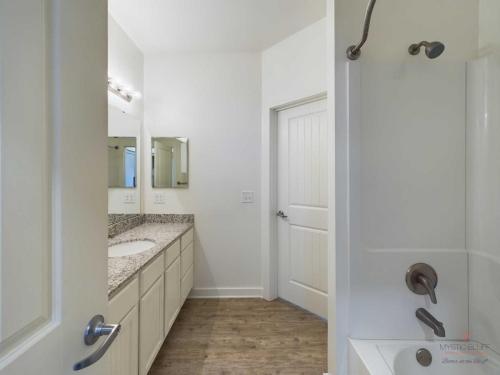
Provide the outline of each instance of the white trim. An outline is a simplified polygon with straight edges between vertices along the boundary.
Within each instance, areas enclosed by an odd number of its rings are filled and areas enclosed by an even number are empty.
[[[277,209],[277,155],[276,151],[277,147],[277,138],[278,112],[311,103],[327,99],[327,92],[322,92],[317,94],[272,107],[268,109],[269,121],[269,126],[268,130],[269,144],[263,144],[263,155],[269,155],[262,158],[262,170],[264,175],[268,169],[268,175],[262,179],[263,184],[261,193],[262,197],[261,216],[262,228],[261,235],[262,297],[267,300],[273,300],[278,298],[278,256],[277,233],[276,218],[275,213]],[[265,180],[270,183],[266,186]]]
[[[327,60],[327,89],[328,97],[329,133],[329,159],[328,163],[329,169],[329,200],[328,255],[328,338],[328,372],[333,374],[342,375],[347,372],[344,368],[342,358],[339,358],[338,353],[343,347],[347,347],[347,343],[343,342],[337,343],[337,275],[336,268],[337,264],[336,243],[336,174],[336,95],[336,37],[335,0],[327,0],[327,44],[326,48]]]
[[[277,112],[293,108],[307,104],[327,99],[327,92],[324,92],[304,98],[287,103],[283,105],[276,106],[270,109],[273,110],[271,111]]]
[[[262,298],[263,292],[262,288],[193,288],[188,298],[192,299],[201,298]]]
[[[277,163],[276,147],[277,139],[277,111],[272,108],[266,109],[262,122],[264,126],[262,134],[261,184],[261,264],[262,292],[263,298],[269,301],[276,299],[278,296],[278,276],[276,271],[278,266],[277,259],[277,238],[276,234],[277,230],[275,216],[277,205],[277,179],[276,167]]]

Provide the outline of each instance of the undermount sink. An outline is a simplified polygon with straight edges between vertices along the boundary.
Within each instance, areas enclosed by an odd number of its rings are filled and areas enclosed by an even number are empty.
[[[137,240],[139,241],[134,241],[121,243],[113,245],[108,248],[108,256],[112,258],[117,257],[127,256],[141,253],[150,249],[155,246],[155,242],[147,240]]]

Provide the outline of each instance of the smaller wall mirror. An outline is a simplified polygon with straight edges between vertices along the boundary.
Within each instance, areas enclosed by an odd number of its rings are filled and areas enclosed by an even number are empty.
[[[183,137],[164,137],[162,138],[152,138],[151,144],[152,146],[152,184],[153,188],[188,188],[189,184],[189,150],[188,139]]]
[[[137,152],[136,137],[108,137],[108,188],[135,188],[137,184]]]

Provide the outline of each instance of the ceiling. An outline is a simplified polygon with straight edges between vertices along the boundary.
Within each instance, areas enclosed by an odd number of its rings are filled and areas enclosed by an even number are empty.
[[[177,52],[254,52],[263,50],[284,39],[288,36],[325,17],[326,13],[326,0],[109,0],[109,10],[111,15],[144,53]]]

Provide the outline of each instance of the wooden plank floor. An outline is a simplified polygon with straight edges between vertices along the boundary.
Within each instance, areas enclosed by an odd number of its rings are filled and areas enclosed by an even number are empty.
[[[259,299],[196,299],[187,300],[168,336],[148,375],[184,375],[213,374],[243,375],[252,374],[259,375],[276,374],[293,375],[297,374],[312,375],[324,374],[327,368],[327,323],[317,317],[286,302],[280,300],[269,302]]]

